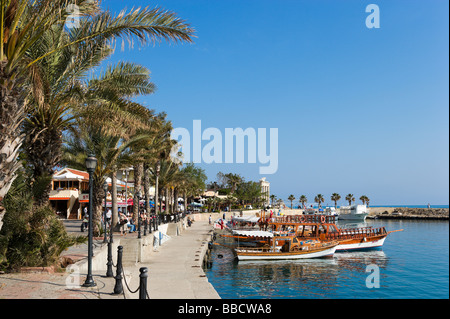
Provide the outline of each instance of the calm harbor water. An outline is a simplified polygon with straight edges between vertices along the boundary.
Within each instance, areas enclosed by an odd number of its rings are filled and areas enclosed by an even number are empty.
[[[212,251],[212,266],[205,271],[209,281],[223,299],[329,299],[374,299],[378,298],[389,299],[449,299],[449,225],[448,221],[368,220],[364,226],[384,227],[388,230],[404,229],[404,231],[389,234],[381,250],[336,253],[333,258],[290,261],[246,261],[236,262],[230,249],[215,245]],[[372,284],[379,278],[379,288],[367,288]],[[373,269],[378,269],[379,276],[377,277]],[[216,240],[220,242],[220,237]]]

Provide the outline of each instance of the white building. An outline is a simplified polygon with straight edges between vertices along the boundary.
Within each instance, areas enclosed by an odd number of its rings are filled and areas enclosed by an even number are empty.
[[[266,181],[266,178],[264,177],[260,179],[260,183],[262,195],[262,197],[264,200],[264,204],[266,205],[270,205],[270,182]]]

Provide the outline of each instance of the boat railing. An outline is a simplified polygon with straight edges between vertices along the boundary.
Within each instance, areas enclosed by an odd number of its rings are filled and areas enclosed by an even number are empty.
[[[269,222],[274,223],[336,223],[335,216],[331,215],[321,214],[315,214],[313,215],[293,215],[277,217],[272,217]]]
[[[356,228],[342,229],[341,228],[339,232],[331,232],[326,235],[327,238],[332,239],[348,239],[368,237],[375,236],[379,236],[387,234],[387,233],[384,227],[376,228],[368,227],[364,227],[362,228]]]

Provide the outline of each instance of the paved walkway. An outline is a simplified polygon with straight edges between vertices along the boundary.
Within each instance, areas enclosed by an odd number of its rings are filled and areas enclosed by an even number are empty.
[[[212,229],[208,222],[196,221],[190,227],[183,231],[180,236],[175,236],[143,258],[143,262],[124,266],[125,279],[129,287],[133,291],[139,287],[139,268],[147,267],[149,271],[147,291],[151,299],[216,299],[220,298],[205,276],[201,267],[202,263],[202,257],[207,248]],[[91,288],[80,287],[85,281],[86,273],[64,273],[0,274],[0,299],[139,299],[138,293],[130,293],[124,282],[123,286],[125,294],[113,295],[115,283],[115,278],[107,278],[103,270],[93,272],[93,278],[97,285]],[[87,245],[81,245],[68,250],[64,254],[80,260],[87,257]],[[101,240],[95,242],[98,250],[101,246]],[[134,238],[137,234],[128,234],[127,238]],[[77,233],[75,225],[72,232]],[[115,276],[116,270],[114,266],[113,271]],[[120,235],[114,237],[119,239]]]

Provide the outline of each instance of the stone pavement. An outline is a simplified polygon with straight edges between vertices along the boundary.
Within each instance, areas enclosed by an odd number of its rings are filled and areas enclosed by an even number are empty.
[[[207,279],[202,270],[202,261],[212,234],[212,227],[205,221],[196,221],[178,236],[173,236],[161,246],[142,257],[142,262],[124,265],[125,280],[123,284],[124,294],[114,295],[115,278],[106,278],[106,268],[93,271],[93,278],[97,285],[89,288],[81,286],[85,280],[87,273],[81,265],[86,263],[87,251],[87,244],[69,248],[63,255],[69,256],[76,261],[73,273],[66,272],[44,273],[28,273],[0,274],[0,299],[139,299],[138,293],[130,293],[129,289],[134,292],[139,286],[139,269],[147,266],[149,276],[147,281],[148,285],[147,291],[150,299],[221,299]],[[95,241],[94,254],[101,264],[106,264],[105,250],[106,245],[102,244],[102,238]],[[81,234],[75,224],[66,225],[69,232]],[[120,244],[121,235],[117,234],[114,238],[115,247]],[[136,233],[126,235],[127,240],[134,238],[138,241]],[[113,253],[113,263],[116,264],[116,258]],[[113,266],[113,273],[116,274],[116,268]]]

